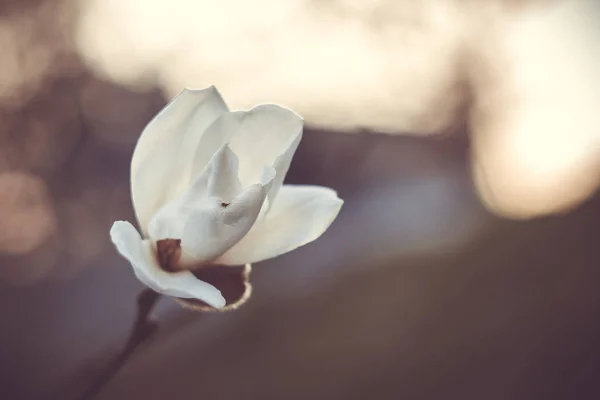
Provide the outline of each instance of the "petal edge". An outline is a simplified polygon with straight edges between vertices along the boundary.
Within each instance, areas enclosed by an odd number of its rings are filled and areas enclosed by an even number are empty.
[[[198,279],[189,270],[176,273],[169,273],[159,268],[152,254],[152,247],[148,241],[143,240],[135,228],[128,221],[116,221],[110,231],[111,239],[120,254],[130,262],[137,278],[144,284],[156,292],[175,297],[199,299],[217,308],[225,306],[226,302],[218,289],[211,285]]]
[[[325,187],[311,186],[284,185],[264,219],[258,221],[248,234],[221,257],[216,262],[227,265],[235,265],[258,262],[281,255],[313,241],[320,237],[328,228],[337,216],[343,204],[343,200],[339,198],[334,190]]]

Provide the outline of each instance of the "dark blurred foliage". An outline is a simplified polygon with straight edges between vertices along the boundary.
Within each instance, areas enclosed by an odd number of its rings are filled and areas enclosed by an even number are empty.
[[[291,168],[288,182],[325,185],[335,188],[346,202],[338,220],[320,241],[253,268],[254,296],[240,311],[224,314],[200,314],[181,309],[173,300],[163,299],[155,315],[161,325],[158,336],[145,346],[102,392],[101,399],[441,399],[596,399],[600,394],[600,345],[600,246],[600,198],[594,198],[570,214],[523,222],[500,221],[483,210],[471,185],[468,132],[451,132],[436,139],[381,135],[371,131],[353,135],[308,129]],[[0,1],[2,32],[31,32],[13,37],[20,55],[10,69],[27,78],[2,87],[0,107],[0,278],[0,399],[69,399],[82,391],[123,344],[135,314],[135,297],[142,287],[109,242],[108,231],[114,219],[134,220],[129,195],[129,162],[135,141],[144,125],[166,102],[159,92],[134,92],[93,77],[78,59],[63,31],[69,22],[67,2],[17,1]],[[5,27],[9,19],[34,28]],[[8,56],[0,60],[0,75],[6,67]]]

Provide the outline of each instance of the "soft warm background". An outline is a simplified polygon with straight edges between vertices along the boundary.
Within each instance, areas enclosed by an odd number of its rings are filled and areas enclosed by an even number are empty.
[[[101,393],[100,399],[558,399],[595,399],[600,397],[600,245],[600,198],[597,193],[600,169],[600,8],[595,0],[513,1],[411,0],[169,0],[0,0],[0,399],[70,399],[80,392],[124,343],[135,314],[135,297],[142,287],[108,241],[108,231],[114,219],[133,219],[128,186],[129,161],[136,140],[145,123],[183,86],[199,88],[216,84],[234,109],[262,102],[280,102],[305,115],[308,127],[289,174],[288,182],[326,185],[337,189],[346,203],[337,221],[319,241],[282,257],[254,266],[255,295],[243,309],[229,314],[197,314],[181,309],[170,299],[162,300],[154,315],[162,328]]]

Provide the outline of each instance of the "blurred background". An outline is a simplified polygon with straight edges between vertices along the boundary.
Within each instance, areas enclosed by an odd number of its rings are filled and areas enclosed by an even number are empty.
[[[0,399],[74,399],[123,346],[135,317],[135,299],[142,287],[109,242],[108,231],[114,219],[134,220],[129,191],[129,162],[137,137],[147,122],[179,90],[216,85],[234,110],[269,101],[284,104],[306,117],[307,128],[286,182],[332,186],[346,202],[340,216],[320,240],[281,257],[254,266],[254,297],[238,312],[205,315],[184,310],[170,299],[162,299],[153,315],[161,328],[100,393],[99,399],[543,399],[600,399],[600,245],[600,113],[600,5],[594,0],[421,0],[127,0],[0,0],[0,363]]]

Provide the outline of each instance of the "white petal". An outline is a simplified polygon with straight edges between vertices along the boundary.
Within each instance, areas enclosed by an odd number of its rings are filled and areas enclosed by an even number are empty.
[[[214,155],[216,151],[220,148],[223,143],[229,143],[234,133],[239,129],[241,121],[246,113],[242,111],[228,112],[221,115],[207,128],[199,144],[195,149],[192,164],[192,170],[194,174],[198,175],[210,161]]]
[[[302,135],[300,134],[292,141],[287,149],[278,157],[276,159],[274,163],[274,168],[276,171],[276,176],[274,180],[270,191],[268,195],[269,209],[274,201],[279,191],[283,184],[286,175],[288,171],[293,157],[300,142]]]
[[[302,137],[303,119],[293,112],[280,106],[268,104],[258,106],[246,112],[240,111],[232,112],[221,115],[207,130],[203,139],[208,142],[211,136],[225,137],[230,143],[231,148],[239,159],[239,178],[244,186],[257,181],[265,165],[274,167],[276,171],[276,177],[272,185],[269,195],[270,203],[279,189],[289,168],[293,156]],[[199,166],[204,165],[215,150],[203,145],[198,147],[194,162],[196,171],[200,170]]]
[[[141,134],[133,154],[131,168],[132,198],[137,217],[144,234],[147,234],[147,225],[152,215],[167,201],[183,191],[192,179],[191,163],[196,148],[199,144],[206,129],[222,114],[228,111],[227,106],[214,86],[203,90],[185,90],[177,96],[149,123]],[[222,138],[212,135],[211,141],[218,141]],[[213,148],[218,149],[225,141],[221,141]]]
[[[192,185],[188,191],[178,198],[171,201],[158,211],[149,224],[149,236],[155,241],[166,239],[181,239],[182,257],[181,261],[184,266],[198,265],[208,263],[222,254],[246,235],[255,222],[275,175],[275,171],[269,167],[263,170],[263,175],[260,181],[241,190],[237,175],[237,158],[226,144],[213,157],[210,163]]]
[[[242,187],[238,178],[239,164],[238,158],[233,152],[228,145],[225,145],[214,154],[213,159],[209,165],[210,170],[206,188],[208,196],[212,196],[220,198],[223,202],[231,202],[233,198],[241,192]],[[205,183],[199,183],[194,182],[195,188],[194,196],[198,196],[198,191],[204,190],[201,186]]]
[[[168,273],[159,268],[152,253],[152,247],[148,241],[143,241],[137,230],[127,221],[116,221],[110,231],[111,239],[122,256],[129,260],[133,267],[136,277],[144,284],[157,292],[167,295],[182,298],[191,298],[201,300],[212,306],[219,308],[223,307],[226,302],[218,289],[211,285],[198,279],[189,270],[175,273]]]
[[[343,202],[332,189],[315,186],[305,186],[283,185],[270,210],[263,219],[259,220],[246,236],[217,260],[217,263],[229,265],[238,265],[257,262],[283,254],[315,240],[323,234],[337,216]]]

